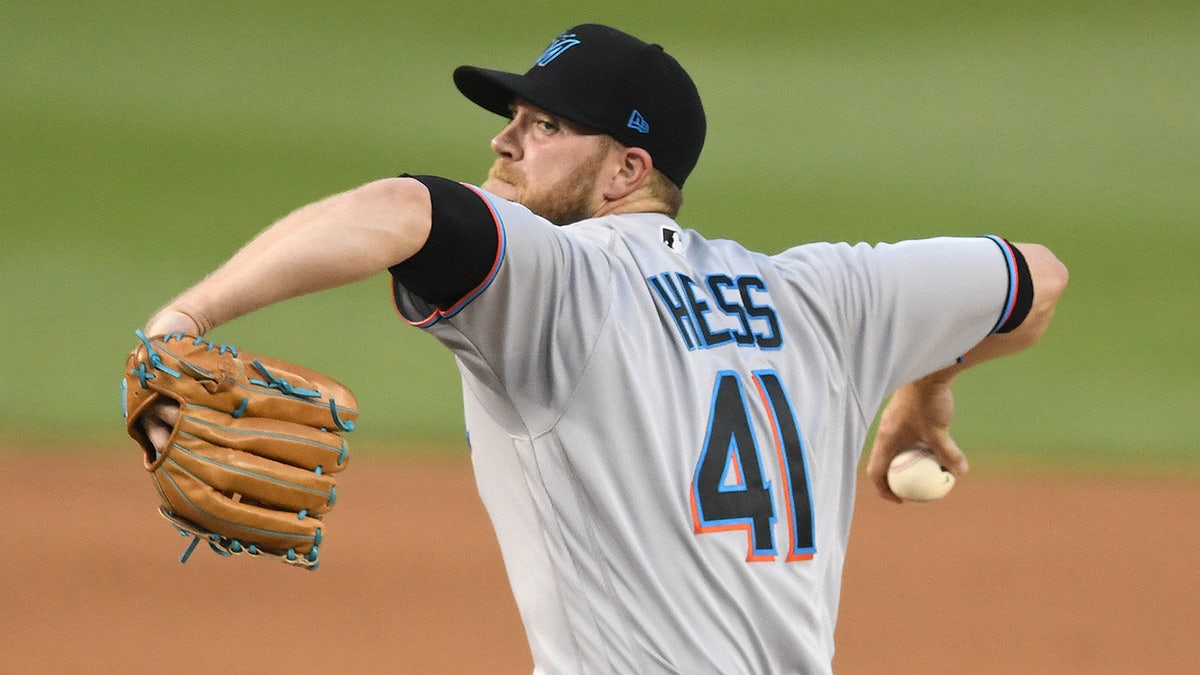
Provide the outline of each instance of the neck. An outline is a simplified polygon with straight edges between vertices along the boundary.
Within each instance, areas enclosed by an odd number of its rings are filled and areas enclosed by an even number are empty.
[[[668,206],[658,199],[648,195],[640,195],[635,193],[621,199],[604,202],[592,216],[596,217],[611,215],[641,213],[657,213],[673,217]]]

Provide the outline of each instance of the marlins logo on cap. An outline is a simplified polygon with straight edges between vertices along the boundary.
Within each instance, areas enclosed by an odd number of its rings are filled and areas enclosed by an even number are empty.
[[[547,65],[568,49],[581,43],[574,33],[564,33],[554,40],[539,57],[534,66],[543,67]]]

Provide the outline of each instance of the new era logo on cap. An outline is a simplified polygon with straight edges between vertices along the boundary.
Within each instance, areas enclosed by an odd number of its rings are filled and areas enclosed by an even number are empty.
[[[627,124],[628,128],[629,128],[644,134],[649,133],[650,129],[649,123],[647,122],[639,111],[635,109],[632,112]]]

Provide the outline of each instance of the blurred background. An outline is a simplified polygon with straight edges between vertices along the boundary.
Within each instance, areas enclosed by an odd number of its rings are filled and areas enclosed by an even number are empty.
[[[330,372],[357,392],[364,416],[350,443],[356,456],[415,458],[344,475],[345,498],[318,575],[199,553],[183,568],[174,562],[185,546],[153,513],[156,502],[120,418],[119,381],[137,326],[271,222],[308,202],[380,177],[415,171],[482,181],[501,120],[465,101],[450,82],[452,68],[465,63],[523,71],[561,30],[582,22],[606,22],[663,45],[688,67],[705,97],[710,129],[706,149],[687,186],[682,224],[772,253],[806,241],[886,241],[927,236],[993,234],[1048,244],[1071,268],[1071,283],[1047,337],[1031,351],[981,366],[958,380],[955,434],[978,478],[939,507],[893,507],[861,489],[838,629],[840,672],[1196,672],[1195,553],[1200,443],[1191,428],[1200,405],[1200,274],[1200,2],[1139,0],[902,0],[761,2],[622,0],[531,6],[491,1],[12,1],[0,3],[0,409],[0,511],[11,515],[0,530],[0,672],[212,672],[211,655],[272,673],[302,662],[337,672],[529,672],[529,662],[496,548],[465,461],[458,376],[449,352],[394,314],[386,276],[270,308],[214,330],[212,338]],[[188,626],[202,652],[161,637],[169,626]],[[1075,474],[1006,481],[1007,472]],[[1137,473],[1150,480],[1117,482],[1112,475]]]
[[[585,21],[609,22],[666,47],[691,71],[707,102],[710,140],[687,188],[681,223],[713,237],[733,237],[769,253],[811,240],[882,241],[946,234],[994,234],[1048,244],[1069,265],[1073,279],[1047,339],[1030,352],[983,366],[959,380],[956,436],[976,467],[1050,465],[1070,470],[1195,470],[1200,443],[1191,428],[1200,405],[1197,253],[1200,240],[1200,5],[1194,1],[803,2],[615,1],[534,8],[495,1],[317,2],[42,1],[0,5],[0,348],[0,449],[127,448],[120,418],[119,379],[137,327],[159,306],[217,266],[255,233],[297,206],[366,181],[409,171],[480,182],[491,159],[488,142],[502,121],[462,99],[449,80],[453,67],[466,63],[523,71],[560,30]],[[211,337],[332,373],[357,392],[364,411],[357,444],[396,454],[417,446],[463,451],[459,382],[450,354],[396,317],[383,277],[287,303],[218,328]]]

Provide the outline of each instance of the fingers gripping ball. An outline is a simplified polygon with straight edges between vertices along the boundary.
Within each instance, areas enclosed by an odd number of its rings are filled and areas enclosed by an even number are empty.
[[[923,502],[932,501],[944,497],[954,485],[956,477],[944,467],[940,465],[934,454],[926,445],[916,445],[899,453],[890,464],[887,476],[888,485],[895,495],[907,501]]]
[[[146,466],[162,501],[160,511],[183,534],[194,538],[181,560],[185,562],[200,539],[221,555],[241,553],[277,556],[289,563],[312,569],[317,567],[324,524],[322,519],[338,499],[334,475],[345,468],[349,453],[340,433],[353,430],[358,415],[356,399],[346,387],[322,374],[286,362],[250,354],[194,336],[175,334],[151,338],[138,331],[140,343],[128,357],[123,384],[127,430],[144,450]],[[149,408],[164,397],[179,405],[179,414],[164,448],[156,448],[144,426]]]

